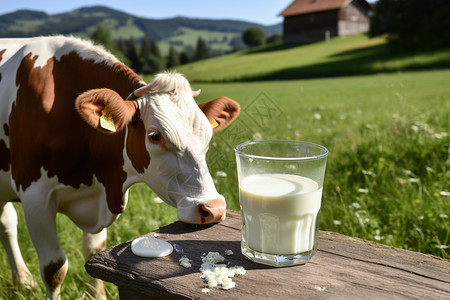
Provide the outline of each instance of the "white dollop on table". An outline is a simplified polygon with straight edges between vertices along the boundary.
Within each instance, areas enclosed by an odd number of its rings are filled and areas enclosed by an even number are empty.
[[[173,252],[173,246],[169,243],[165,241],[156,238],[148,237],[140,237],[133,240],[131,245],[131,249],[134,254],[138,256],[145,257],[161,257],[169,255]]]

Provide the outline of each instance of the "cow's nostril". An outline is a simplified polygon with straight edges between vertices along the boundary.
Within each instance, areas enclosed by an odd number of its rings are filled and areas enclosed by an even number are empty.
[[[202,219],[202,223],[204,223],[204,221],[203,220],[209,217],[210,215],[211,217],[211,213],[207,208],[206,210],[205,204],[204,206],[203,204],[198,206],[199,212]]]
[[[225,219],[226,211],[226,204],[225,202],[220,200],[215,200],[217,201],[212,201],[208,203],[199,205],[198,208],[199,215],[201,220],[201,223],[204,224],[217,223],[222,221]]]

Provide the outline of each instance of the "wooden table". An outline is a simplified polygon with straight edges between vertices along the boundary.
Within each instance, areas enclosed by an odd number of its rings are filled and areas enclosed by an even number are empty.
[[[310,262],[301,266],[276,268],[254,263],[240,253],[240,212],[228,211],[226,221],[212,226],[188,225],[178,221],[146,235],[153,236],[156,232],[158,237],[171,243],[177,249],[171,255],[161,258],[144,258],[135,256],[131,251],[131,241],[112,247],[93,256],[84,266],[91,276],[113,283],[119,287],[120,299],[298,299],[450,299],[450,262],[434,256],[395,248],[330,232],[320,232],[317,252]],[[243,266],[247,271],[245,275],[234,277],[236,284],[235,288],[227,290],[214,288],[207,294],[201,291],[206,285],[199,270],[202,254],[211,251],[216,251],[223,254],[226,249],[232,249],[234,256],[226,256],[226,261],[233,265]],[[179,264],[179,260],[184,255],[192,261],[192,267],[186,268]]]

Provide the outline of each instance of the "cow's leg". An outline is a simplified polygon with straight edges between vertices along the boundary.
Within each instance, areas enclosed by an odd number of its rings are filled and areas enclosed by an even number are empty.
[[[83,254],[86,261],[90,259],[92,256],[100,251],[105,250],[106,248],[107,229],[105,228],[97,234],[86,233],[88,232],[83,232]],[[89,276],[88,288],[87,292],[92,296],[96,298],[102,299],[106,299],[106,295],[103,284],[103,281]]]
[[[17,215],[12,203],[8,202],[9,203],[0,203],[0,239],[6,251],[11,269],[13,283],[24,286],[26,288],[30,289],[34,287],[35,283],[30,272],[26,266],[19,248],[17,237]]]
[[[46,287],[46,293],[47,299],[60,299],[60,292],[61,286],[67,272],[68,266],[68,262],[64,253],[60,246],[57,235],[56,220],[56,209],[50,205],[45,205],[45,201],[41,201],[34,196],[29,198],[35,198],[25,200],[25,197],[21,197],[26,221],[29,233],[38,255],[41,277]]]

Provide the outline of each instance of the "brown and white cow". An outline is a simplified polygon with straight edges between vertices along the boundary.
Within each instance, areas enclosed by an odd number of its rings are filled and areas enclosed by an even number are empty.
[[[140,77],[102,48],[76,38],[56,36],[25,39],[0,39],[0,238],[8,254],[14,282],[25,285],[33,285],[30,273],[24,263],[17,243],[17,216],[11,201],[21,201],[28,229],[39,258],[41,276],[46,286],[48,298],[59,298],[60,288],[68,267],[67,259],[58,242],[55,220],[58,212],[65,214],[83,231],[83,252],[86,259],[106,246],[106,229],[124,210],[127,203],[127,191],[133,183],[144,182],[165,202],[177,208],[179,219],[188,223],[215,223],[224,219],[226,202],[217,192],[205,162],[205,156],[213,131],[211,123],[218,125],[214,130],[221,130],[239,114],[239,105],[231,99],[223,97],[197,105],[192,97],[199,92],[193,92],[187,80],[178,73],[159,73],[151,84],[145,84]],[[104,129],[104,122],[108,123],[108,115],[112,120],[114,133]],[[102,289],[101,282],[96,281],[98,288]]]

